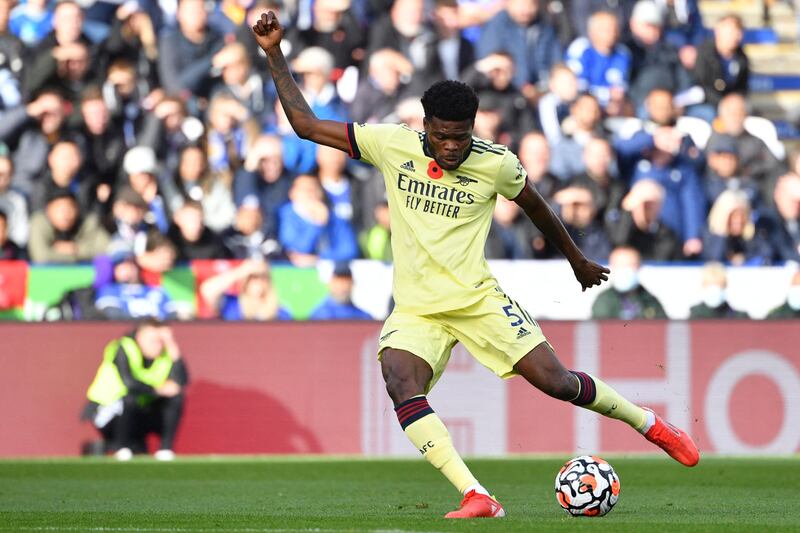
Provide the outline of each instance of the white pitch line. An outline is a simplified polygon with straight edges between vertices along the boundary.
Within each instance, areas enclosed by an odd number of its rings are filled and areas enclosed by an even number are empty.
[[[228,531],[245,533],[351,533],[358,531],[370,531],[374,533],[414,533],[419,530],[393,529],[333,529],[311,528],[254,528],[250,527],[229,529],[207,528],[157,527],[79,527],[69,526],[65,527],[53,526],[28,526],[16,527],[9,530],[0,525],[0,531],[91,531],[115,533],[125,533],[129,531],[154,532],[164,531],[172,533],[177,533],[203,531]],[[439,533],[439,532],[427,530],[426,533]]]

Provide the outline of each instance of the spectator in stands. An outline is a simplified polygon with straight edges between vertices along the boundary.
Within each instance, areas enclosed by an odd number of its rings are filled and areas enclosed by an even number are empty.
[[[29,223],[27,203],[25,197],[11,186],[14,169],[10,153],[5,145],[0,144],[0,211],[4,212],[7,235],[9,240],[19,246],[25,246],[28,240],[29,228]]]
[[[124,138],[126,147],[135,146],[140,137],[143,144],[153,141],[145,136],[145,124],[151,124],[150,128],[155,130],[160,121],[162,110],[156,105],[164,100],[163,90],[156,88],[151,91],[149,86],[140,79],[133,64],[124,59],[118,59],[111,63],[101,87],[104,102],[108,109],[112,121],[121,132]],[[158,146],[161,150],[166,150],[167,146]],[[154,131],[149,133],[151,137],[158,132]]]
[[[312,17],[311,26],[302,29],[294,26],[288,33],[287,40],[292,44],[291,57],[295,56],[309,47],[320,47],[331,52],[333,56],[334,77],[338,79],[347,67],[353,65],[359,65],[364,58],[365,53],[364,48],[365,42],[363,29],[359,25],[350,8],[350,0],[316,0],[312,6]]]
[[[507,52],[495,52],[478,61],[473,68],[467,70],[464,75],[463,81],[474,87],[479,96],[481,105],[485,107],[488,100],[496,102],[500,115],[501,130],[508,133],[511,138],[507,141],[516,141],[523,133],[535,129],[535,112],[519,89],[513,84],[514,66],[512,57]]]
[[[45,167],[51,146],[58,141],[68,137],[69,130],[66,124],[67,104],[57,90],[43,90],[34,97],[30,103],[9,109],[0,112],[0,142],[7,144],[12,151],[15,172],[12,184],[25,195],[31,193],[35,179]]]
[[[172,170],[177,168],[179,154],[182,148],[189,144],[193,144],[200,140],[205,130],[203,124],[197,119],[188,115],[186,105],[179,97],[149,97],[148,106],[152,108],[152,112],[146,114],[142,127],[142,131],[136,138],[136,144],[147,147],[153,150],[159,161],[163,162],[166,168]]]
[[[334,58],[331,52],[320,47],[308,47],[301,52],[293,62],[292,67],[295,73],[301,77],[300,87],[306,100],[317,117],[321,119],[347,121],[347,110],[339,97],[335,86],[331,81],[334,69]]]
[[[313,320],[373,320],[370,315],[356,306],[352,302],[353,276],[349,265],[345,262],[337,262],[328,285],[329,289],[329,295],[318,307],[314,309],[308,319]]]
[[[590,16],[588,26],[588,37],[580,37],[571,44],[566,53],[568,66],[575,72],[579,80],[579,88],[590,92],[597,98],[600,105],[610,113],[621,105],[630,82],[631,54],[619,41],[619,28],[616,14],[609,11],[599,11]]]
[[[34,213],[31,219],[28,249],[31,260],[38,263],[72,263],[90,260],[105,250],[111,239],[101,224],[98,216],[93,213],[81,213],[77,199],[68,189],[55,189],[49,194],[45,208]]]
[[[248,153],[242,169],[236,174],[234,186],[234,199],[237,206],[260,207],[263,220],[262,230],[266,239],[278,239],[278,212],[280,207],[288,201],[288,194],[293,179],[283,166],[281,141],[278,137],[270,135],[263,135],[256,140]]]
[[[704,251],[703,256],[706,260],[723,262],[735,265],[761,265],[770,263],[773,253],[768,240],[757,238],[750,203],[746,194],[742,191],[728,190],[721,193],[710,209],[708,220],[708,228],[704,240]]]
[[[140,2],[122,2],[116,10],[110,24],[110,29],[108,37],[102,44],[103,52],[109,62],[123,60],[134,66],[138,85],[143,85],[148,92],[156,87],[158,78],[157,65],[159,51],[157,33],[153,21]]]
[[[272,113],[275,101],[274,86],[265,82],[264,78],[252,67],[246,48],[242,43],[234,42],[227,45],[212,58],[212,65],[215,71],[219,71],[219,78],[214,88],[212,96],[221,93],[235,98],[237,102],[247,110],[248,114],[261,126],[265,125]]]
[[[415,70],[419,63],[415,58],[415,53],[411,50],[424,48],[426,42],[433,38],[432,31],[425,25],[425,6],[423,0],[394,0],[388,10],[370,25],[367,42],[367,57],[372,57],[376,52],[386,49],[395,51],[407,59]],[[425,80],[419,80],[420,87],[427,87],[430,83]]]
[[[175,212],[188,198],[200,202],[203,207],[204,218],[209,228],[216,232],[220,232],[230,227],[234,219],[236,210],[231,189],[231,176],[226,172],[221,173],[213,172],[209,169],[208,160],[205,153],[201,147],[196,145],[188,145],[181,150],[178,168],[174,175],[173,180],[163,183],[164,196],[169,206],[170,211]]]
[[[406,92],[403,85],[409,82],[413,73],[413,65],[401,54],[388,48],[375,51],[368,58],[368,74],[360,83],[350,110],[350,115],[353,121],[370,123],[380,122],[393,113],[398,104],[403,98]]]
[[[551,68],[561,60],[562,50],[554,28],[548,23],[540,0],[509,0],[506,4],[506,8],[487,22],[482,31],[477,46],[477,55],[482,58],[499,51],[504,51],[512,57],[515,68],[514,83],[529,100],[533,101],[538,95],[537,84],[546,82]]]
[[[245,203],[238,208],[233,226],[226,229],[221,235],[226,248],[231,251],[232,257],[236,259],[251,259],[260,260],[277,255],[280,251],[280,246],[276,239],[266,237],[263,231],[263,217],[259,206]]]
[[[324,145],[320,145],[317,150],[318,175],[330,209],[330,219],[328,223],[328,244],[321,254],[323,258],[338,261],[347,261],[357,258],[359,254],[359,249],[354,226],[354,203],[355,193],[352,186],[353,180],[346,174],[347,154],[339,150]]]
[[[548,83],[549,91],[539,99],[537,106],[539,123],[542,131],[551,145],[555,145],[562,138],[562,124],[570,114],[570,105],[578,97],[578,83],[574,72],[565,64],[560,63],[552,66]]]
[[[557,188],[558,178],[550,173],[551,151],[546,138],[540,132],[529,132],[519,140],[518,157],[530,180],[542,196],[549,201]]]
[[[150,274],[161,275],[173,269],[175,265],[177,254],[174,244],[163,234],[156,232],[152,232],[148,235],[145,250],[136,254],[136,260],[137,263],[145,274]],[[185,316],[190,316],[192,312],[187,312]],[[180,307],[177,311],[181,312]]]
[[[637,250],[627,247],[617,247],[611,252],[609,260],[612,273],[611,278],[611,288],[599,294],[592,307],[592,319],[619,319],[623,320],[642,319],[664,319],[668,318],[660,302],[639,283],[639,271],[641,264],[641,257]]]
[[[789,261],[800,262],[800,176],[793,174],[786,174],[778,179],[774,192],[775,209],[767,212],[759,219],[758,230],[758,239],[770,243],[775,255],[774,261]]]
[[[113,267],[113,278],[111,282],[98,287],[96,295],[95,306],[106,318],[116,320],[126,320],[153,317],[161,319],[175,318],[177,314],[177,306],[162,287],[151,287],[142,282],[140,267],[136,262],[136,257],[132,252],[120,251],[110,257]]]
[[[724,190],[741,190],[746,194],[751,206],[757,209],[761,203],[761,194],[757,183],[752,177],[741,172],[741,167],[739,161],[739,152],[736,141],[732,136],[722,135],[716,138],[714,143],[707,150],[707,161],[708,161],[704,183],[707,201],[710,206]]]
[[[381,261],[388,263],[392,262],[391,233],[390,216],[389,211],[388,202],[385,198],[374,206],[374,215],[375,223],[370,227],[363,230],[359,236],[359,240],[362,254],[365,259],[369,259]]]
[[[94,179],[83,172],[83,164],[81,150],[75,142],[63,140],[55,143],[47,157],[47,170],[39,177],[34,185],[31,195],[31,207],[33,211],[43,209],[47,201],[48,194],[55,189],[68,189],[75,195],[83,212],[89,212],[95,204],[94,194],[96,186]]]
[[[181,207],[175,211],[172,225],[167,234],[171,241],[176,245],[177,257],[178,261],[187,261],[199,259],[218,259],[230,257],[230,253],[225,247],[221,238],[205,225],[202,204],[194,199],[186,199]]]
[[[597,218],[602,219],[613,216],[619,210],[621,201],[626,192],[626,186],[619,178],[613,149],[608,141],[600,137],[592,137],[585,144],[583,149],[582,160],[585,168],[584,172],[573,177],[568,182],[573,185],[579,185],[589,188],[592,192],[597,211]]]
[[[34,58],[26,68],[26,89],[29,94],[34,94],[46,88],[57,87],[77,109],[82,90],[93,81],[102,66],[91,41],[82,31],[84,17],[81,7],[72,0],[63,0],[55,4],[53,15],[53,31],[42,40],[32,52],[31,57]]]
[[[732,93],[744,94],[748,93],[749,71],[749,62],[742,47],[744,28],[742,20],[736,15],[728,15],[719,19],[714,26],[714,36],[698,47],[695,67],[692,74],[695,81],[705,92],[705,106],[696,110],[688,110],[693,114],[712,122],[714,111],[723,96]]]
[[[660,219],[675,232],[683,243],[683,255],[688,258],[698,256],[702,250],[701,233],[705,211],[705,199],[700,179],[696,170],[700,154],[689,138],[672,126],[662,125],[665,118],[670,116],[673,109],[671,96],[667,91],[655,90],[648,96],[647,107],[657,126],[651,135],[643,130],[624,142],[615,143],[622,161],[635,162],[632,172],[631,184],[643,179],[653,179],[664,187],[666,194]]]
[[[510,145],[512,140],[510,133],[504,128],[502,110],[502,98],[492,93],[486,94],[479,94],[479,105],[474,122],[473,131],[474,136],[491,142]]]
[[[156,226],[162,233],[166,233],[170,220],[167,209],[167,205],[159,191],[158,179],[159,169],[154,150],[146,146],[137,146],[127,151],[123,160],[123,171],[126,177],[121,183],[130,185],[137,193],[141,195],[148,204],[149,210],[146,216],[146,221]]]
[[[664,38],[662,29],[664,23],[662,9],[654,0],[639,0],[635,6],[630,21],[630,37],[625,41],[625,45],[631,53],[631,83],[628,95],[637,109],[641,109],[648,94],[655,88],[664,89],[674,94],[687,89],[692,85],[692,79],[680,60],[678,50]]]
[[[134,189],[127,185],[117,189],[112,207],[112,220],[108,229],[111,234],[111,242],[110,249],[117,251],[126,251],[139,254],[145,251],[149,234],[157,230],[144,219],[148,211],[148,204]]]
[[[5,211],[0,208],[0,261],[7,260],[23,260],[28,259],[24,249],[17,245],[14,241],[9,238],[9,218]]]
[[[210,307],[217,310],[219,317],[224,320],[252,320],[259,321],[282,320],[291,320],[291,315],[280,306],[278,295],[271,278],[269,264],[261,260],[246,260],[236,267],[222,272],[205,280],[200,287],[200,293]]]
[[[48,7],[49,2],[46,0],[28,0],[15,6],[11,1],[3,2],[7,4],[6,9],[13,7],[10,13],[10,18],[8,21],[8,29],[25,44],[28,48],[33,48],[46,36],[51,32],[53,25],[53,11]]]
[[[767,319],[796,319],[800,318],[800,270],[793,275],[787,291],[787,299],[783,304],[771,310],[767,315]]]
[[[224,93],[219,93],[209,102],[208,115],[208,123],[206,129],[206,141],[208,153],[208,162],[210,170],[216,174],[228,174],[227,179],[232,179],[232,175],[240,168],[246,156],[246,152],[259,133],[259,126],[249,115],[248,110],[232,96]]]
[[[97,177],[100,183],[107,188],[112,186],[119,176],[126,147],[123,131],[120,122],[113,122],[99,86],[92,86],[83,91],[80,109],[82,121],[81,135],[83,140],[84,158],[84,166],[88,174]],[[106,201],[110,195],[110,188],[102,194]]]
[[[104,451],[114,452],[117,460],[130,460],[134,453],[147,453],[145,438],[149,433],[157,433],[161,436],[160,449],[154,453],[157,460],[174,460],[174,440],[183,413],[184,390],[188,382],[188,373],[179,347],[169,326],[150,317],[141,321],[133,332],[109,343],[104,350],[102,363],[87,393],[88,402],[82,418],[91,420],[104,439]]]
[[[691,71],[695,65],[697,54],[697,47],[706,37],[708,32],[703,25],[702,16],[699,9],[698,0],[659,0],[658,4],[664,8],[664,30],[666,41],[678,49],[681,61],[685,68]]]
[[[517,204],[498,195],[497,202],[495,206],[492,221],[485,246],[485,255],[487,259],[529,259],[533,257],[532,244],[535,238],[542,238],[531,224]],[[544,249],[544,243],[540,244]]]
[[[763,197],[768,199],[771,195],[769,190],[775,180],[785,168],[783,163],[776,158],[765,144],[763,140],[749,133],[745,128],[745,121],[748,115],[747,104],[744,96],[736,93],[724,96],[719,103],[719,115],[714,124],[714,130],[706,148],[709,153],[715,151],[718,143],[725,142],[724,135],[734,140],[739,161],[740,173],[758,184]]]
[[[22,89],[21,85],[25,64],[24,60],[27,52],[25,44],[16,37],[17,33],[9,27],[13,4],[13,0],[0,0],[0,110],[20,105],[22,97]]]
[[[224,46],[223,36],[208,27],[208,16],[204,2],[200,0],[179,0],[177,14],[178,27],[164,32],[159,38],[158,72],[163,87],[168,94],[198,97],[208,96],[211,87],[212,79],[211,73],[213,56]]]
[[[306,267],[316,264],[330,218],[330,212],[324,201],[324,194],[317,177],[310,175],[299,175],[293,182],[289,191],[289,202],[283,205],[278,212],[279,224],[279,240],[289,259],[295,266]]]
[[[552,148],[551,171],[561,180],[567,180],[573,176],[585,171],[582,155],[585,144],[592,138],[597,136],[604,137],[602,122],[602,110],[597,99],[593,96],[588,94],[582,94],[570,105],[570,114],[565,120],[562,126],[563,136]]]
[[[645,108],[647,115],[647,119],[640,128],[628,137],[618,137],[615,141],[615,148],[618,153],[622,173],[626,178],[633,172],[633,168],[643,159],[647,159],[656,150],[668,153],[675,157],[678,164],[696,167],[698,171],[702,166],[702,154],[690,137],[676,127],[677,119],[680,114],[675,105],[673,95],[667,90],[656,88],[649,93],[645,102]]]
[[[606,217],[606,224],[609,236],[614,246],[624,246],[636,249],[645,261],[672,261],[681,258],[680,242],[674,232],[660,220],[660,216],[665,196],[664,188],[656,181],[645,179],[636,183],[622,201],[622,210],[611,213]]]
[[[424,60],[414,66],[419,73],[418,77],[426,83],[425,88],[432,82],[447,79],[461,79],[461,75],[475,60],[475,53],[472,43],[462,35],[458,0],[435,0],[431,16],[433,35],[427,42],[424,50],[425,54]]]
[[[560,210],[560,215],[569,234],[583,252],[585,256],[599,262],[605,262],[608,258],[611,248],[608,238],[597,218],[597,209],[591,189],[584,184],[568,184],[554,194],[554,199]]]
[[[743,319],[748,318],[746,313],[732,308],[727,301],[726,289],[727,285],[727,277],[725,268],[721,263],[714,262],[705,264],[701,273],[701,302],[691,307],[690,312],[690,319]]]

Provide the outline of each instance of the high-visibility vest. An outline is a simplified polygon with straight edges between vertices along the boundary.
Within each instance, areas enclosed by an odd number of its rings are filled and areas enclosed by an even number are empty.
[[[127,394],[128,390],[121,378],[114,362],[117,351],[121,346],[127,358],[129,367],[133,378],[153,387],[161,386],[168,378],[173,362],[169,355],[166,351],[157,357],[149,367],[145,368],[143,355],[140,348],[133,338],[124,336],[110,342],[104,349],[103,360],[92,383],[87,392],[87,398],[101,405],[110,405]]]

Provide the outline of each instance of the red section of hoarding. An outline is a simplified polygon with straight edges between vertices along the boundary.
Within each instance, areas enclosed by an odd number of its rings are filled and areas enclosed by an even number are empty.
[[[377,324],[231,324],[199,323],[174,325],[176,338],[183,350],[192,382],[188,390],[185,414],[176,445],[178,453],[358,453],[360,449],[360,349],[365,338],[376,335]],[[129,324],[65,324],[0,325],[2,372],[0,376],[0,425],[5,429],[0,444],[0,456],[76,455],[83,441],[95,438],[94,429],[78,418],[85,401],[85,392],[95,373],[106,341],[131,329]]]
[[[397,425],[390,405],[371,397],[385,393],[372,355],[380,325],[375,323],[312,323],[234,324],[197,322],[175,325],[176,336],[183,349],[192,380],[187,396],[185,417],[176,446],[178,453],[381,453],[394,445],[368,447],[370,442],[388,442],[383,433]],[[565,366],[593,373],[636,402],[653,406],[670,420],[686,427],[705,453],[782,454],[800,452],[800,327],[794,322],[728,322],[546,323],[541,326]],[[0,425],[4,428],[0,456],[76,455],[82,442],[95,437],[92,427],[78,420],[87,387],[97,368],[105,342],[131,329],[130,324],[97,323],[0,324],[0,406]],[[654,452],[653,447],[627,426],[547,397],[518,377],[504,382],[476,408],[474,392],[486,386],[483,373],[458,367],[470,361],[456,357],[447,372],[457,378],[444,386],[450,406],[441,397],[442,412],[450,414],[454,438],[473,454],[548,452],[561,453]],[[487,440],[480,420],[487,413],[502,417],[504,430]]]

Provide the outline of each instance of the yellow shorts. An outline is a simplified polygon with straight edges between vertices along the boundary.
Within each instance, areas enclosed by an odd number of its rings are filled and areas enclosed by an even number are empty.
[[[390,348],[406,350],[426,361],[433,369],[433,376],[426,390],[430,391],[442,374],[449,360],[452,348],[460,341],[476,360],[500,377],[507,378],[516,375],[513,366],[534,348],[546,340],[536,321],[515,301],[502,292],[501,288],[496,288],[475,303],[462,309],[427,315],[410,314],[395,310],[384,323],[379,342],[378,356],[379,360],[384,349]]]

